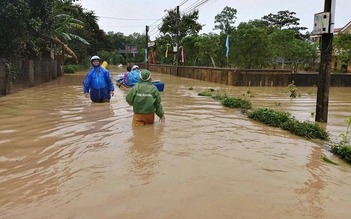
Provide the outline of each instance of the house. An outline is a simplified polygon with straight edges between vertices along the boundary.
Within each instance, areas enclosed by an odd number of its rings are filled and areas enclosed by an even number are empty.
[[[340,33],[350,33],[351,35],[351,21],[343,27],[341,28],[334,28],[334,35],[336,35]]]
[[[339,65],[339,70],[341,67],[342,71],[342,72],[347,73],[351,72],[351,65],[345,64],[340,63],[340,59],[339,61],[336,53],[333,58],[332,65],[333,70],[337,70]],[[342,33],[346,33],[351,34],[351,21],[343,27],[341,28],[334,28],[334,37],[338,37],[338,34]]]
[[[128,63],[129,63],[133,60],[135,60],[135,58],[138,52],[138,48],[134,46],[130,45],[125,45],[125,48],[123,49],[119,49],[119,53],[124,56],[127,62]]]

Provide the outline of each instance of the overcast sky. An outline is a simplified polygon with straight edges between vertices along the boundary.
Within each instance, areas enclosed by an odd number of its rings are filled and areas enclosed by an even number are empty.
[[[116,0],[105,0],[101,1],[91,0],[80,0],[79,2],[85,9],[94,11],[99,18],[98,25],[106,32],[110,31],[117,32],[123,32],[126,36],[135,32],[144,34],[146,25],[150,26],[150,36],[152,40],[158,35],[157,26],[161,23],[159,19],[166,15],[165,9],[173,9],[179,4],[181,13],[191,9],[197,2],[201,2],[202,0]],[[279,11],[288,10],[296,13],[296,17],[300,19],[300,26],[307,27],[309,32],[313,31],[314,19],[314,14],[324,11],[324,0],[209,0],[199,7],[199,18],[198,22],[205,25],[200,33],[219,32],[213,31],[214,25],[214,17],[222,11],[225,6],[237,9],[237,19],[235,25],[236,26],[241,22],[245,22],[255,19],[260,19],[265,15],[271,13],[275,14]],[[351,21],[351,0],[336,0],[335,23],[335,28],[339,28],[344,26]]]

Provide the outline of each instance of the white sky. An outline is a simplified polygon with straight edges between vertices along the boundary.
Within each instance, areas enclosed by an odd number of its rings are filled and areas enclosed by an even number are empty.
[[[187,2],[180,7],[180,12],[186,11],[191,6],[200,0],[131,0],[105,0],[101,1],[91,0],[80,0],[78,3],[82,5],[85,9],[94,11],[96,16],[99,16],[98,25],[106,32],[110,31],[117,32],[123,32],[126,36],[135,32],[140,33],[145,33],[145,26],[149,24],[150,28],[149,34],[153,40],[158,34],[156,27],[162,20],[156,21],[166,15],[165,9],[172,9],[182,3]],[[300,26],[307,27],[309,32],[313,31],[314,19],[314,14],[324,11],[324,0],[209,0],[199,8],[199,18],[198,22],[205,25],[200,33],[219,32],[213,31],[214,25],[214,17],[222,11],[225,6],[228,6],[237,9],[237,19],[235,25],[236,26],[241,22],[245,22],[255,19],[260,19],[265,15],[271,13],[275,14],[279,11],[288,10],[296,13],[296,17],[300,19]],[[351,21],[351,0],[336,0],[335,21],[335,28],[341,28]],[[121,19],[110,19],[112,18],[123,18]],[[135,20],[127,20],[129,19],[137,19]]]

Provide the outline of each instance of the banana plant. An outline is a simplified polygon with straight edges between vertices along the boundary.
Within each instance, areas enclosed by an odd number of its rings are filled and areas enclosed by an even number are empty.
[[[74,29],[83,29],[85,24],[81,21],[72,17],[71,15],[63,14],[59,14],[55,16],[54,17],[54,21],[53,26],[54,31],[52,33],[51,39],[54,44],[62,46],[62,55],[64,55],[64,51],[65,52],[71,56],[78,63],[78,59],[76,55],[72,49],[67,45],[67,42],[73,39],[77,40],[87,45],[91,45],[85,39],[71,32]],[[61,51],[55,51],[56,53],[60,53]]]

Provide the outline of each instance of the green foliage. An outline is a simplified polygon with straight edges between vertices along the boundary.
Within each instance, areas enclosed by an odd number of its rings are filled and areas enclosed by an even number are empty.
[[[197,37],[197,42],[196,40],[195,45],[198,49],[198,61],[200,65],[206,65],[208,66],[211,62],[213,67],[217,67],[216,66],[215,60],[218,60],[217,56],[218,46],[220,42],[219,36],[215,34],[209,33],[211,34],[202,34],[201,36]]]
[[[245,99],[232,97],[227,97],[221,100],[222,105],[230,108],[234,108],[251,109],[252,107],[252,106],[251,102]]]
[[[248,117],[253,119],[257,121],[259,121],[263,123],[271,126],[278,127],[280,126],[280,124],[287,122],[291,117],[290,113],[285,112],[275,111],[271,109],[265,108],[260,108],[256,109],[251,112],[249,112]]]
[[[308,137],[308,138],[317,139],[328,140],[328,133],[324,130],[316,123],[308,121],[305,121],[301,122],[293,118],[290,118],[289,120],[284,123],[283,122],[280,126],[281,128],[299,136]]]
[[[323,155],[322,158],[325,162],[327,162],[331,164],[338,165],[338,163],[334,161],[327,157],[328,156]]]
[[[351,164],[351,137],[349,136],[350,132],[349,129],[351,125],[351,117],[349,117],[346,119],[347,127],[345,133],[340,134],[341,139],[342,140],[337,143],[332,144],[331,151],[333,153],[342,159],[346,161]]]
[[[270,27],[276,28],[280,30],[284,28],[292,29],[303,30],[308,29],[304,27],[298,27],[299,25],[299,18],[295,17],[296,13],[295,12],[291,12],[287,10],[283,11],[278,11],[277,14],[273,14],[271,13],[262,17],[262,20],[267,21]]]
[[[86,68],[86,66],[82,65],[64,65],[63,67],[64,73],[74,73],[78,71],[85,70]]]
[[[270,42],[268,38],[267,29],[255,26],[254,24],[242,22],[230,37],[234,39],[230,42],[236,46],[232,49],[230,49],[230,54],[234,55],[229,55],[230,59],[230,63],[234,63],[236,66],[250,69],[255,68],[261,68],[266,66],[270,63],[272,52],[271,54],[271,49]]]
[[[234,26],[237,12],[237,10],[233,8],[226,6],[222,11],[221,13],[216,15],[215,17],[215,21],[214,23],[216,24],[214,28],[215,30],[218,29],[222,31],[220,32],[227,34],[231,34],[234,30]]]
[[[343,145],[346,145],[351,143],[351,137],[349,136],[350,132],[349,130],[351,125],[351,117],[350,117],[346,119],[347,128],[345,133],[340,134],[341,139],[342,139],[340,143]]]
[[[40,56],[43,51],[43,47],[46,43],[40,37],[48,33],[51,29],[50,25],[52,21],[51,6],[51,1],[49,0],[28,1],[22,0],[2,0],[0,3],[0,18],[1,22],[0,29],[0,56],[9,60],[17,60],[21,58],[34,58]]]
[[[321,128],[318,124],[311,122],[307,121],[301,122],[292,117],[289,113],[285,112],[281,112],[266,108],[260,108],[248,113],[248,117],[261,122],[275,127],[279,127],[290,132],[299,136],[308,137],[308,138],[317,139],[328,140],[329,137],[327,132]]]
[[[217,94],[212,96],[213,99],[221,101],[228,97],[226,94]]]
[[[347,65],[350,63],[351,57],[351,33],[339,33],[334,39],[333,45],[334,53],[337,54],[338,59],[341,60],[341,65]]]
[[[346,161],[351,164],[351,146],[334,145],[333,147],[332,145],[331,152],[333,153],[342,159]]]
[[[203,91],[199,93],[198,92],[198,96],[212,96],[213,95],[213,91],[209,90],[204,90],[206,91]]]
[[[66,65],[64,66],[63,67],[64,73],[75,73],[75,67],[74,69],[73,65]]]
[[[288,90],[290,93],[290,97],[295,98],[297,97],[297,90],[298,90],[295,84],[294,85],[294,81],[292,81],[292,83],[288,85]]]
[[[163,18],[163,22],[162,25],[159,30],[164,36],[166,35],[170,36],[174,43],[178,32],[178,40],[180,41],[185,37],[189,35],[193,35],[198,33],[202,28],[202,25],[197,22],[197,21],[199,17],[199,11],[196,11],[196,10],[191,13],[181,15],[177,15],[177,13],[176,9],[172,9],[174,10],[167,10],[168,14],[167,16]]]

